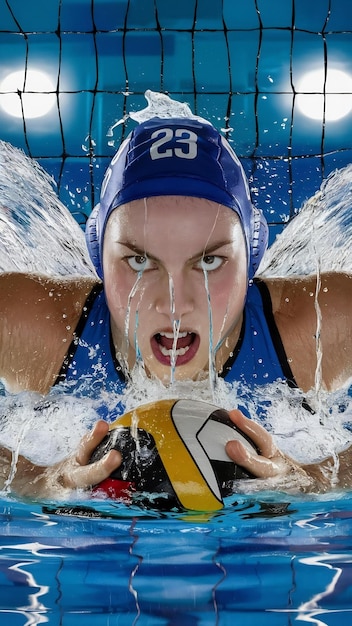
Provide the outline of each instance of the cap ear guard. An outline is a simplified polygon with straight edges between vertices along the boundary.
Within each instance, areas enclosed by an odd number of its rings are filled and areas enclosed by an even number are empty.
[[[103,274],[101,261],[100,254],[100,244],[98,235],[97,230],[97,218],[99,213],[100,207],[99,202],[93,209],[86,223],[85,231],[85,235],[86,243],[90,257],[97,273],[99,278],[103,279]]]
[[[112,159],[106,171],[103,179],[101,188],[100,201],[93,209],[86,223],[85,232],[86,243],[91,259],[99,278],[103,279],[102,251],[104,230],[107,219],[114,205],[114,200],[121,185],[124,178],[124,172],[126,160],[130,140],[131,132],[123,142],[120,147]]]
[[[257,271],[261,261],[267,248],[268,240],[268,225],[262,211],[253,206],[253,232],[250,251],[249,279],[253,278]]]
[[[268,227],[267,222],[262,211],[254,206],[252,202],[248,181],[244,169],[232,147],[227,140],[220,134],[223,155],[221,159],[221,164],[224,170],[229,172],[234,169],[234,164],[242,183],[242,194],[238,196],[238,192],[241,188],[240,186],[232,192],[233,197],[237,199],[237,203],[231,208],[239,215],[247,244],[248,262],[248,277],[250,281],[253,278],[259,266],[266,249],[268,241]],[[230,160],[226,157],[230,154]]]

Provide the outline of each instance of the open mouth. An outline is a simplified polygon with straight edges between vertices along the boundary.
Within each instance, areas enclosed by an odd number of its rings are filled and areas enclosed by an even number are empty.
[[[151,340],[151,344],[154,355],[161,363],[169,366],[173,363],[178,366],[189,362],[194,356],[198,349],[200,341],[199,335],[193,332],[184,331],[179,333],[175,336],[173,332],[161,332],[154,335]]]

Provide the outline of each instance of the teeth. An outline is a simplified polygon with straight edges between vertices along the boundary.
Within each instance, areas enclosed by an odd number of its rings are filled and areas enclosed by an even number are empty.
[[[161,352],[164,356],[170,357],[174,354],[176,357],[179,356],[183,356],[189,350],[189,346],[184,347],[173,351],[172,349],[169,350],[162,346],[158,346]]]
[[[172,332],[160,332],[159,335],[162,336],[163,336],[169,339],[174,339],[175,334]],[[175,335],[179,338],[183,338],[187,336],[188,334],[192,334],[191,333],[185,332],[180,332]]]

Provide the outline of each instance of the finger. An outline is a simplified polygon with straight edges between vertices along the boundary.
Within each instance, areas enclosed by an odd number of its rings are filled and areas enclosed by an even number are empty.
[[[247,447],[237,440],[227,442],[225,450],[229,457],[238,465],[239,465],[250,473],[258,478],[270,478],[286,472],[286,470],[282,465],[282,461],[281,457],[273,459],[270,459],[250,452]]]
[[[99,420],[94,426],[92,430],[83,437],[79,445],[76,457],[78,463],[84,466],[88,464],[92,454],[96,448],[101,442],[106,435],[108,434],[109,430],[109,424],[103,420]]]
[[[236,409],[229,412],[229,415],[234,424],[244,433],[250,438],[260,451],[263,456],[269,459],[275,456],[278,451],[271,435],[263,427],[252,420],[245,417],[241,411]]]
[[[110,476],[112,472],[120,466],[122,459],[120,452],[116,450],[110,450],[102,459],[91,464],[82,466],[76,465],[70,472],[70,487],[75,488],[86,489],[98,484]]]

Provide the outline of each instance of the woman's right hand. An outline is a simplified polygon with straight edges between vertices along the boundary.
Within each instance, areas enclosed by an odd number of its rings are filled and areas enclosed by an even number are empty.
[[[255,450],[251,451],[238,440],[229,441],[226,446],[226,452],[232,460],[258,479],[257,484],[258,490],[269,489],[279,489],[285,491],[320,491],[325,490],[326,486],[323,476],[320,472],[310,471],[310,466],[303,467],[281,451],[276,445],[272,436],[260,425],[253,420],[247,418],[238,410],[229,411],[230,418],[237,427],[251,439],[259,451],[259,455]]]

